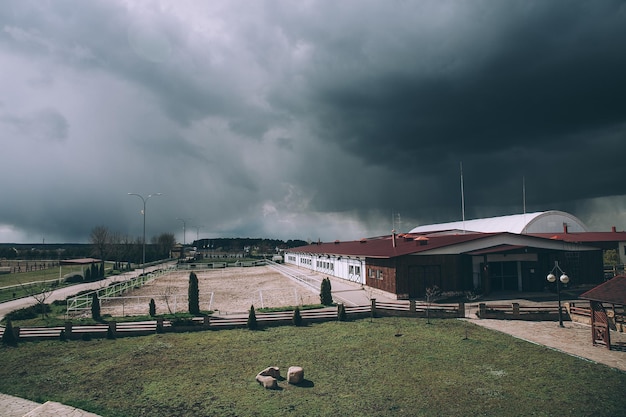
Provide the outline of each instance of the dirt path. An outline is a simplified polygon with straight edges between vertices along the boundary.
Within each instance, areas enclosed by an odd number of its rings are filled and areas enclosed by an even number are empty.
[[[319,303],[319,293],[288,278],[282,274],[266,266],[258,266],[194,271],[198,278],[200,298],[200,309],[217,311],[221,314],[246,313],[252,304],[255,308],[315,304]],[[102,301],[102,313],[114,315],[144,315],[148,313],[148,306],[151,298],[155,300],[157,314],[188,311],[188,291],[190,271],[176,271],[150,282],[142,287],[115,299]]]

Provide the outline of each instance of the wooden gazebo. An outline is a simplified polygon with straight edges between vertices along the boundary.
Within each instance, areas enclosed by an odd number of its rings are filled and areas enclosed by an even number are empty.
[[[624,308],[626,304],[626,275],[619,275],[603,283],[580,295],[579,298],[589,300],[591,308],[591,317],[592,339],[593,344],[604,346],[609,349],[611,349],[610,337],[611,317],[615,318],[615,325],[618,321],[623,320]],[[613,309],[606,309],[605,304],[611,304]]]

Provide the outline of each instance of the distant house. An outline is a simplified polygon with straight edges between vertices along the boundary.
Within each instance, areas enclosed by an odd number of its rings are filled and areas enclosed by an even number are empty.
[[[577,231],[586,229],[582,223],[567,213],[549,211],[550,215],[528,214],[526,225],[516,226],[518,230],[532,230],[534,233],[516,233],[505,230],[495,231],[482,231],[478,221],[471,224],[475,231],[459,229],[459,224],[446,224],[426,229],[413,229],[410,233],[389,235],[352,241],[321,242],[286,250],[284,257],[285,262],[332,276],[355,282],[385,291],[400,299],[425,297],[426,289],[436,285],[443,291],[465,291],[477,289],[486,293],[494,291],[542,291],[551,285],[544,278],[557,261],[570,277],[572,285],[601,283],[603,279],[603,266],[602,249],[622,246],[626,239],[626,233],[616,231],[605,233]],[[483,225],[498,223],[502,218],[484,219]],[[561,233],[552,233],[554,223],[559,223]]]

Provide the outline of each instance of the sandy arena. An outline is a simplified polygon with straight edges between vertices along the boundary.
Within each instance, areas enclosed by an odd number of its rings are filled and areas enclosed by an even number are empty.
[[[204,311],[212,310],[221,314],[227,314],[247,312],[252,304],[256,308],[313,304],[319,304],[319,289],[311,289],[283,275],[267,266],[242,267],[207,270],[194,270],[199,280],[200,309]],[[116,316],[147,315],[151,297],[155,300],[157,314],[184,312],[188,311],[188,288],[190,271],[175,271],[164,276],[157,278],[140,288],[110,300],[101,300],[101,313]]]

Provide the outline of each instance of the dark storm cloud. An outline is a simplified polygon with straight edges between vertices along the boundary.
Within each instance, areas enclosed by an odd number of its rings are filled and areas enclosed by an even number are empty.
[[[614,224],[626,228],[624,169],[621,161],[626,150],[626,52],[626,7],[619,1],[368,1],[148,2],[59,0],[54,2],[8,1],[0,5],[0,61],[3,71],[0,110],[0,137],[10,157],[0,168],[5,198],[0,206],[0,240],[33,241],[85,241],[97,224],[137,237],[141,230],[138,199],[126,193],[164,193],[148,202],[148,235],[171,231],[182,242],[181,218],[188,219],[186,241],[192,237],[243,235],[317,240],[352,239],[388,232],[393,227],[406,230],[427,222],[460,219],[460,162],[463,166],[467,218],[516,213],[522,210],[522,177],[525,181],[528,210],[567,209],[600,230]],[[19,183],[6,180],[21,172]]]
[[[526,175],[535,189],[534,204],[543,205],[626,192],[619,174],[619,155],[626,151],[624,136],[626,55],[623,48],[626,37],[626,14],[622,3],[536,2],[489,4],[481,2],[482,7],[473,8],[436,33],[427,33],[436,52],[408,46],[419,43],[423,32],[418,26],[404,35],[407,46],[398,57],[398,65],[369,74],[364,68],[370,63],[360,54],[369,42],[368,33],[358,33],[341,56],[347,61],[345,73],[329,70],[310,90],[319,110],[315,115],[321,137],[363,158],[368,164],[385,166],[399,175],[421,175],[449,176],[462,160],[468,177],[475,177],[476,196],[481,204],[509,208],[513,194],[520,195],[522,176]],[[452,37],[465,39],[461,49],[443,47]],[[480,32],[494,25],[489,42],[485,42]],[[435,197],[445,206],[457,198]],[[514,194],[509,190],[512,177],[517,183]]]

